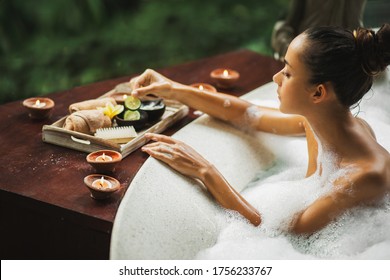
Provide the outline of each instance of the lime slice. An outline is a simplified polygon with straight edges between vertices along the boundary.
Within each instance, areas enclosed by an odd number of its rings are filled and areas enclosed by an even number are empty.
[[[139,111],[137,111],[127,110],[126,112],[125,110],[124,116],[124,120],[133,121],[135,121],[140,120],[141,116]]]
[[[130,96],[126,98],[124,103],[127,109],[128,108],[130,110],[137,110],[141,105],[141,100],[132,96]]]

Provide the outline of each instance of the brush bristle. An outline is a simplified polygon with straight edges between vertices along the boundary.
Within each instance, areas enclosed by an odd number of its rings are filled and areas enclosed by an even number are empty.
[[[100,138],[109,140],[118,139],[128,139],[137,137],[137,134],[133,126],[124,126],[120,127],[114,127],[97,129],[95,135],[95,136]]]

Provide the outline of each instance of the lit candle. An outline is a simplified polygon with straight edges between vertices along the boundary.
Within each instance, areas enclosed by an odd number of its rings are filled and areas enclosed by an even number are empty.
[[[92,187],[98,188],[99,189],[108,188],[112,188],[112,185],[110,181],[104,179],[103,175],[100,179],[96,179],[96,180],[92,182]]]
[[[123,96],[123,100],[126,100],[128,96],[126,95],[128,94],[124,94]]]
[[[96,169],[97,172],[103,174],[112,173],[115,169],[116,165],[122,160],[122,156],[119,152],[112,150],[100,150],[92,152],[91,153],[87,155],[86,159],[89,164]]]
[[[235,71],[236,70],[220,68],[212,71],[210,74],[211,77],[218,87],[223,88],[229,88],[233,87],[236,83],[240,76],[239,72]]]
[[[38,98],[38,100],[36,100],[35,105],[34,103],[33,107],[38,108],[42,108],[46,106],[46,103],[45,102],[41,102]]]
[[[191,84],[190,86],[198,89],[202,91],[217,92],[216,88],[209,84],[205,83],[193,83],[195,84]]]
[[[33,97],[31,98],[25,99],[23,102],[23,106],[28,110],[30,118],[35,119],[43,119],[49,117],[55,105],[54,101],[49,98],[43,97]]]
[[[96,156],[96,160],[97,162],[101,162],[112,161],[113,160],[112,157],[111,157],[107,155],[106,156],[104,152],[103,154],[98,156],[97,158]]]

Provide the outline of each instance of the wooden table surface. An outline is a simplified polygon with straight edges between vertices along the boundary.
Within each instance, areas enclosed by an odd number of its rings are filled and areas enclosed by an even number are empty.
[[[51,124],[67,114],[68,106],[72,103],[98,97],[115,87],[119,83],[128,81],[133,75],[82,86],[48,95],[56,104],[51,118],[40,121],[31,120],[20,101],[0,105],[0,148],[0,182],[1,232],[0,249],[1,259],[108,259],[112,226],[120,202],[134,176],[148,157],[138,149],[128,156],[117,166],[114,176],[121,182],[121,188],[113,197],[106,201],[97,201],[90,198],[88,189],[84,186],[83,179],[86,175],[94,173],[94,169],[85,161],[86,153],[42,142],[42,125]],[[224,92],[240,96],[272,80],[272,75],[281,69],[282,63],[248,50],[237,51],[158,70],[169,78],[185,84],[200,82],[213,83],[208,75],[212,70],[218,68],[231,68],[240,72],[241,76],[236,87]],[[196,118],[191,109],[189,115],[169,129],[163,134],[171,135]]]

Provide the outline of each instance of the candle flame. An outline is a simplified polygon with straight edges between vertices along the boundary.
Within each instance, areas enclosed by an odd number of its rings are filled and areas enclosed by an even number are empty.
[[[104,185],[104,177],[102,176],[99,183],[100,183],[100,186],[103,187]]]
[[[105,153],[103,153],[102,156],[103,161],[107,160],[106,159]]]
[[[204,89],[203,85],[200,85],[199,88],[199,90],[204,90]]]
[[[230,76],[229,75],[228,69],[227,71],[226,68],[223,72],[223,76],[226,77]]]
[[[42,108],[46,106],[46,103],[44,102],[42,102],[38,99],[37,99],[34,104],[34,105],[31,106],[38,108]]]

